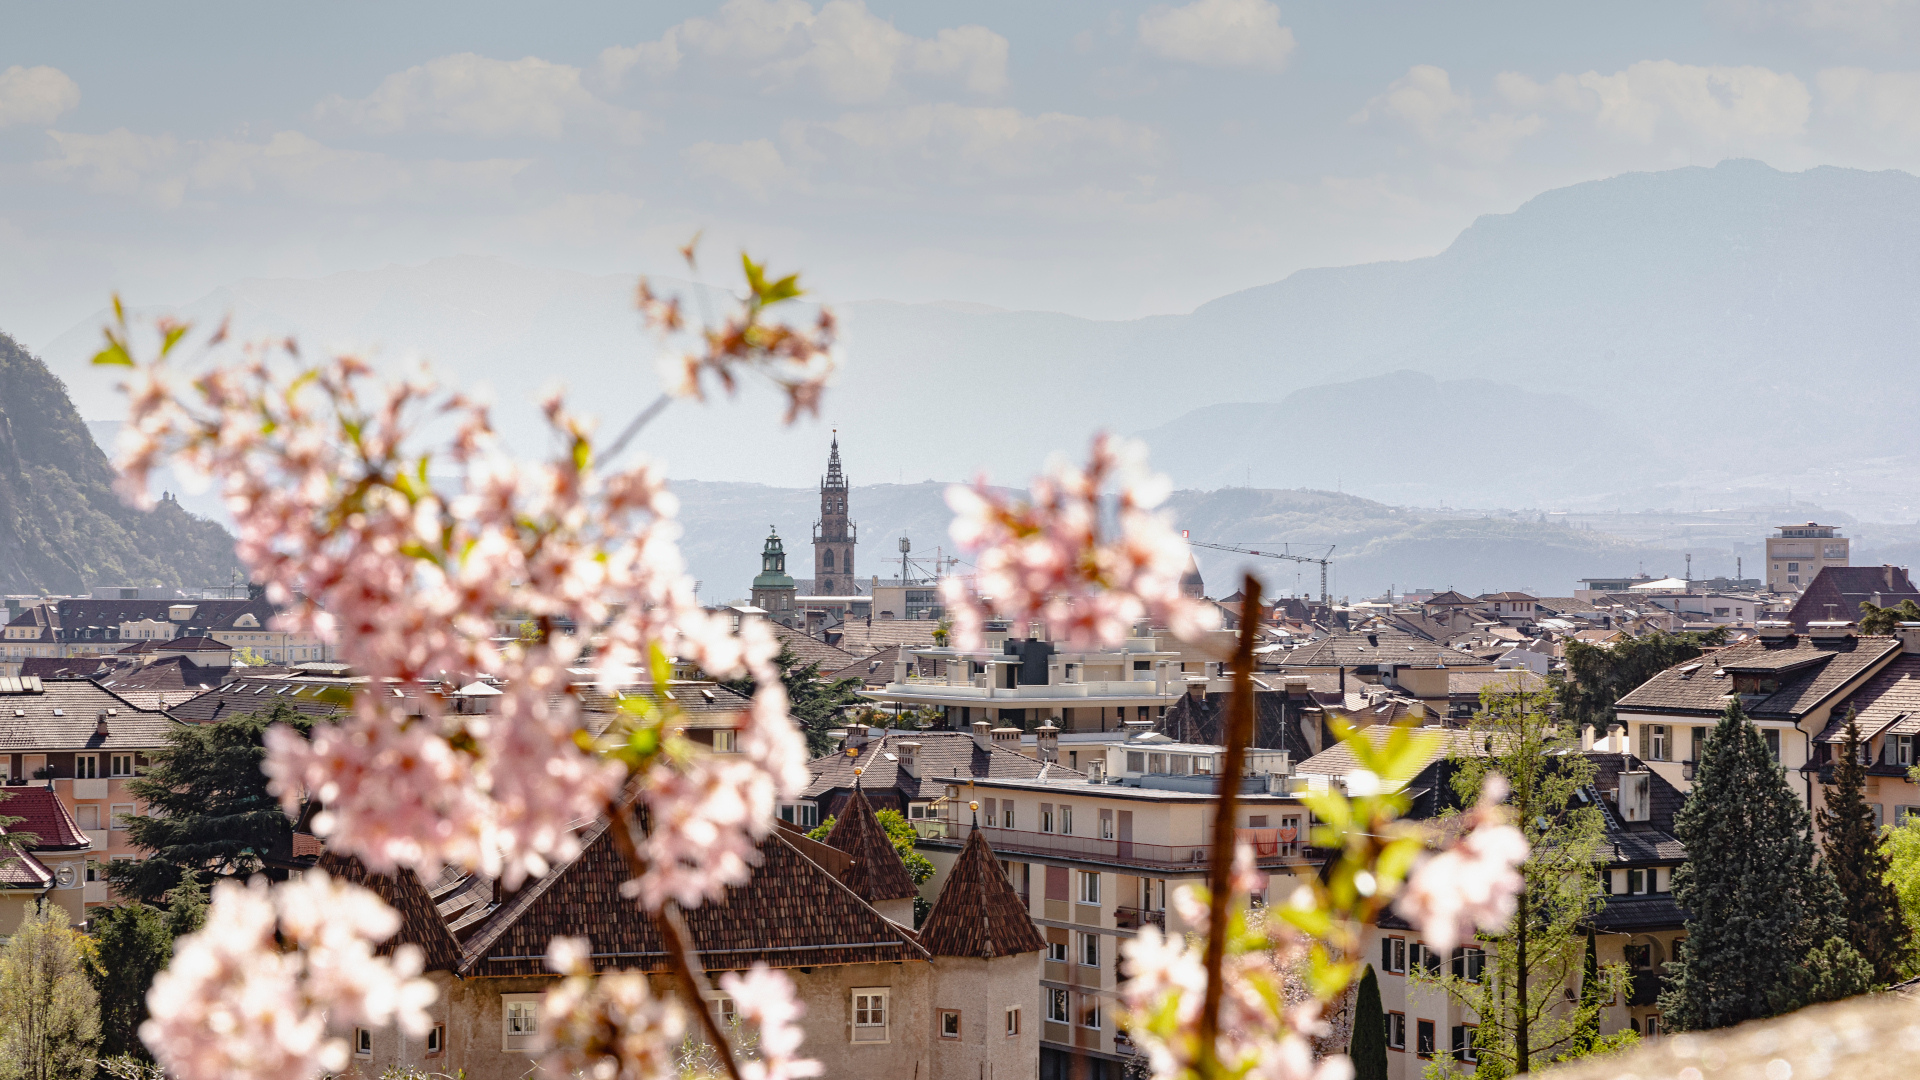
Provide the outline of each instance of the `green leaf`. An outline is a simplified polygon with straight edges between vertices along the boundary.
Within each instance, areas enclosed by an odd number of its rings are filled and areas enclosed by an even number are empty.
[[[123,343],[109,330],[107,334],[108,345],[92,356],[91,363],[95,365],[134,367],[134,363]]]

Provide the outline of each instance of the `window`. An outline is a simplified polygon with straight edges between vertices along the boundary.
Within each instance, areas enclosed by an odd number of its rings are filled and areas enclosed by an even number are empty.
[[[1887,750],[1890,764],[1905,767],[1914,765],[1914,735],[1897,735],[1887,741]]]
[[[1632,895],[1642,895],[1648,892],[1646,884],[1646,871],[1641,869],[1628,869],[1627,874],[1627,894]]]
[[[1148,754],[1148,772],[1157,774],[1166,772],[1165,754]]]
[[[1456,978],[1475,983],[1482,981],[1485,964],[1485,951],[1476,947],[1462,947],[1454,949],[1452,961],[1452,973]]]
[[[1089,995],[1083,995],[1084,1004],[1081,1019],[1081,1025],[1085,1028],[1098,1031],[1102,1025],[1102,1010],[1097,999]]]
[[[74,807],[75,819],[78,826],[84,831],[96,831],[101,828],[100,819],[100,807],[96,804],[79,804]]]
[[[1059,808],[1059,830],[1062,835],[1073,835],[1073,820],[1071,807],[1062,804]]]
[[[1645,1023],[1645,1038],[1651,1038],[1657,1037],[1660,1031],[1660,1017],[1656,1014],[1647,1016]]]
[[[1439,955],[1422,943],[1417,942],[1410,945],[1407,958],[1408,966],[1413,971],[1437,978],[1441,972],[1441,961]]]
[[[1435,1025],[1433,1021],[1423,1019],[1417,1021],[1416,1040],[1416,1054],[1423,1058],[1431,1058],[1434,1053]]]
[[[357,1027],[354,1030],[354,1051],[356,1057],[371,1057],[372,1051],[371,1030]]]
[[[1780,753],[1781,747],[1780,733],[1778,729],[1767,729],[1763,733],[1769,754],[1775,763],[1779,763],[1781,759]]]
[[[939,1034],[942,1039],[959,1039],[961,1035],[961,1013],[957,1010],[942,1010],[940,1014],[940,1021]]]
[[[1690,760],[1697,763],[1702,759],[1707,731],[1706,727],[1696,726],[1691,729],[1691,749]]]
[[[1248,828],[1266,828],[1268,823],[1268,817],[1265,815],[1250,815],[1248,819]]]
[[[1151,911],[1164,911],[1166,907],[1166,881],[1162,879],[1141,878],[1141,905],[1143,909]]]
[[[1454,1025],[1451,1030],[1451,1045],[1452,1055],[1457,1062],[1477,1063],[1477,1050],[1475,1043],[1477,1029],[1476,1025]]]
[[[1063,989],[1055,989],[1049,988],[1044,991],[1047,1008],[1047,1019],[1062,1024],[1069,1022],[1068,992]]]
[[[97,755],[85,754],[75,756],[75,770],[74,775],[76,779],[99,779],[98,760]]]
[[[887,1016],[889,988],[857,988],[852,991],[852,1002],[853,1016],[851,1042],[888,1042]]]
[[[1079,932],[1080,944],[1080,962],[1082,966],[1093,967],[1098,967],[1100,963],[1100,935],[1096,933]]]
[[[1140,773],[1145,771],[1145,756],[1144,752],[1133,751],[1126,754],[1126,768],[1128,772]]]
[[[1789,562],[1787,565],[1787,569],[1792,572],[1797,572],[1799,569],[1799,564],[1796,562]]]
[[[1398,1012],[1389,1012],[1384,1014],[1386,1041],[1388,1048],[1395,1050],[1404,1051],[1406,1046],[1406,1018],[1404,1013]]]
[[[115,754],[110,756],[110,775],[114,777],[129,777],[134,775],[134,756],[130,754]]]
[[[1021,1031],[1020,1007],[1015,1006],[1006,1008],[1006,1017],[1005,1032],[1008,1037],[1014,1037],[1019,1035]]]
[[[1054,962],[1065,963],[1067,959],[1068,946],[1066,941],[1048,941],[1047,946],[1047,959]]]
[[[1405,974],[1406,969],[1406,943],[1403,937],[1388,937],[1382,939],[1381,967],[1385,972]]]
[[[1098,816],[1099,838],[1105,840],[1114,840],[1114,819],[1113,812],[1109,809],[1101,809]]]
[[[909,819],[916,820],[924,819],[926,816],[927,805],[923,803],[914,803],[909,805]]]
[[[1079,886],[1078,895],[1079,902],[1087,904],[1100,904],[1100,873],[1094,872],[1078,871]]]
[[[1670,760],[1669,745],[1669,728],[1664,725],[1650,725],[1651,760],[1662,761]]]
[[[733,729],[718,729],[713,732],[713,752],[718,753],[725,753],[729,754],[738,752],[738,732]]]
[[[1040,803],[1040,812],[1041,831],[1046,834],[1055,832],[1054,811],[1052,804]]]
[[[503,1051],[529,1051],[535,1049],[538,1029],[538,1007],[542,995],[536,994],[502,995],[504,1015]]]
[[[1799,576],[1796,574],[1790,574],[1788,577],[1788,584],[1799,584]]]
[[[1008,829],[1016,829],[1016,821],[1015,804],[1009,800],[1002,804],[1002,827]]]
[[[441,1054],[445,1047],[445,1025],[436,1023],[429,1031],[426,1042],[426,1056],[435,1056]]]

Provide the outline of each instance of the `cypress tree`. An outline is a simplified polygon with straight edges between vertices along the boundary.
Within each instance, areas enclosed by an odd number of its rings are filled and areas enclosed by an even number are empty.
[[[1861,743],[1857,724],[1850,713],[1845,737],[1824,804],[1815,816],[1822,836],[1822,860],[1832,874],[1840,896],[1840,913],[1844,915],[1846,939],[1871,967],[1871,983],[1884,986],[1896,981],[1911,951],[1910,935],[1897,894],[1887,880],[1891,862],[1881,847],[1878,828],[1864,797],[1865,766],[1860,762]]]
[[[1688,913],[1685,936],[1669,969],[1673,979],[1661,1002],[1664,1019],[1675,1030],[1704,1030],[1777,1015],[1812,1001],[1842,996],[1856,987],[1861,958],[1843,941],[1844,923],[1826,904],[1838,897],[1831,874],[1815,864],[1808,812],[1796,799],[1758,731],[1733,700],[1706,743],[1691,792],[1676,820],[1675,833],[1687,848],[1688,861],[1674,876],[1674,898]]]
[[[1387,1080],[1387,1052],[1384,1023],[1385,1018],[1374,970],[1369,963],[1365,968],[1357,990],[1352,1034],[1349,1053],[1354,1069],[1354,1080]]]

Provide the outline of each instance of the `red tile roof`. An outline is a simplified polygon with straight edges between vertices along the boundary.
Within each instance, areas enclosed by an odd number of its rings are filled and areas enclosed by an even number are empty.
[[[825,841],[828,845],[854,856],[854,862],[841,879],[861,898],[869,902],[905,899],[915,896],[918,891],[886,832],[861,790],[857,787],[852,797],[841,810]]]
[[[91,843],[52,789],[38,783],[0,788],[8,797],[0,800],[0,815],[24,819],[9,828],[14,833],[30,833],[39,839],[32,846],[37,850],[53,851],[83,849]]]
[[[966,956],[987,959],[1043,950],[1046,943],[1012,888],[981,831],[975,827],[951,870],[936,902],[918,932],[921,943],[934,956]]]
[[[693,944],[710,970],[742,969],[758,961],[777,968],[930,960],[908,931],[887,920],[823,867],[808,858],[777,829],[759,844],[761,863],[746,883],[727,889],[723,899],[684,913]],[[522,889],[467,940],[458,972],[462,977],[547,976],[543,958],[550,938],[560,935],[587,937],[592,943],[595,970],[666,970],[665,951],[650,918],[619,891],[629,872],[613,848],[604,819],[583,833],[584,853]]]
[[[413,872],[403,868],[396,877],[372,874],[355,858],[327,852],[316,865],[318,869],[373,891],[403,916],[401,929],[394,937],[376,947],[376,953],[387,956],[400,944],[413,944],[422,949],[428,970],[450,970],[459,962],[459,946],[437,913],[433,902]],[[295,853],[299,854],[300,838],[315,839],[307,834],[295,833]]]
[[[1806,630],[1810,621],[1855,621],[1861,617],[1861,602],[1872,602],[1881,607],[1898,606],[1901,600],[1910,598],[1920,603],[1920,590],[1916,590],[1905,567],[1884,566],[1825,566],[1810,581],[1786,617],[1797,630]]]

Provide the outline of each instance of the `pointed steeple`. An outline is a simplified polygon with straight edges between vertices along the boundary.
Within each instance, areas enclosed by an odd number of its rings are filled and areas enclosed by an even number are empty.
[[[922,945],[936,956],[976,957],[988,959],[1044,950],[1046,943],[1028,915],[1026,907],[1008,881],[982,831],[972,830],[919,934]]]
[[[856,781],[855,793],[841,811],[825,841],[828,845],[855,857],[855,862],[842,878],[848,887],[869,903],[913,898],[918,891],[903,862]]]
[[[846,484],[837,442],[837,430],[835,428],[831,444],[827,476],[824,484],[829,487],[844,488]]]

